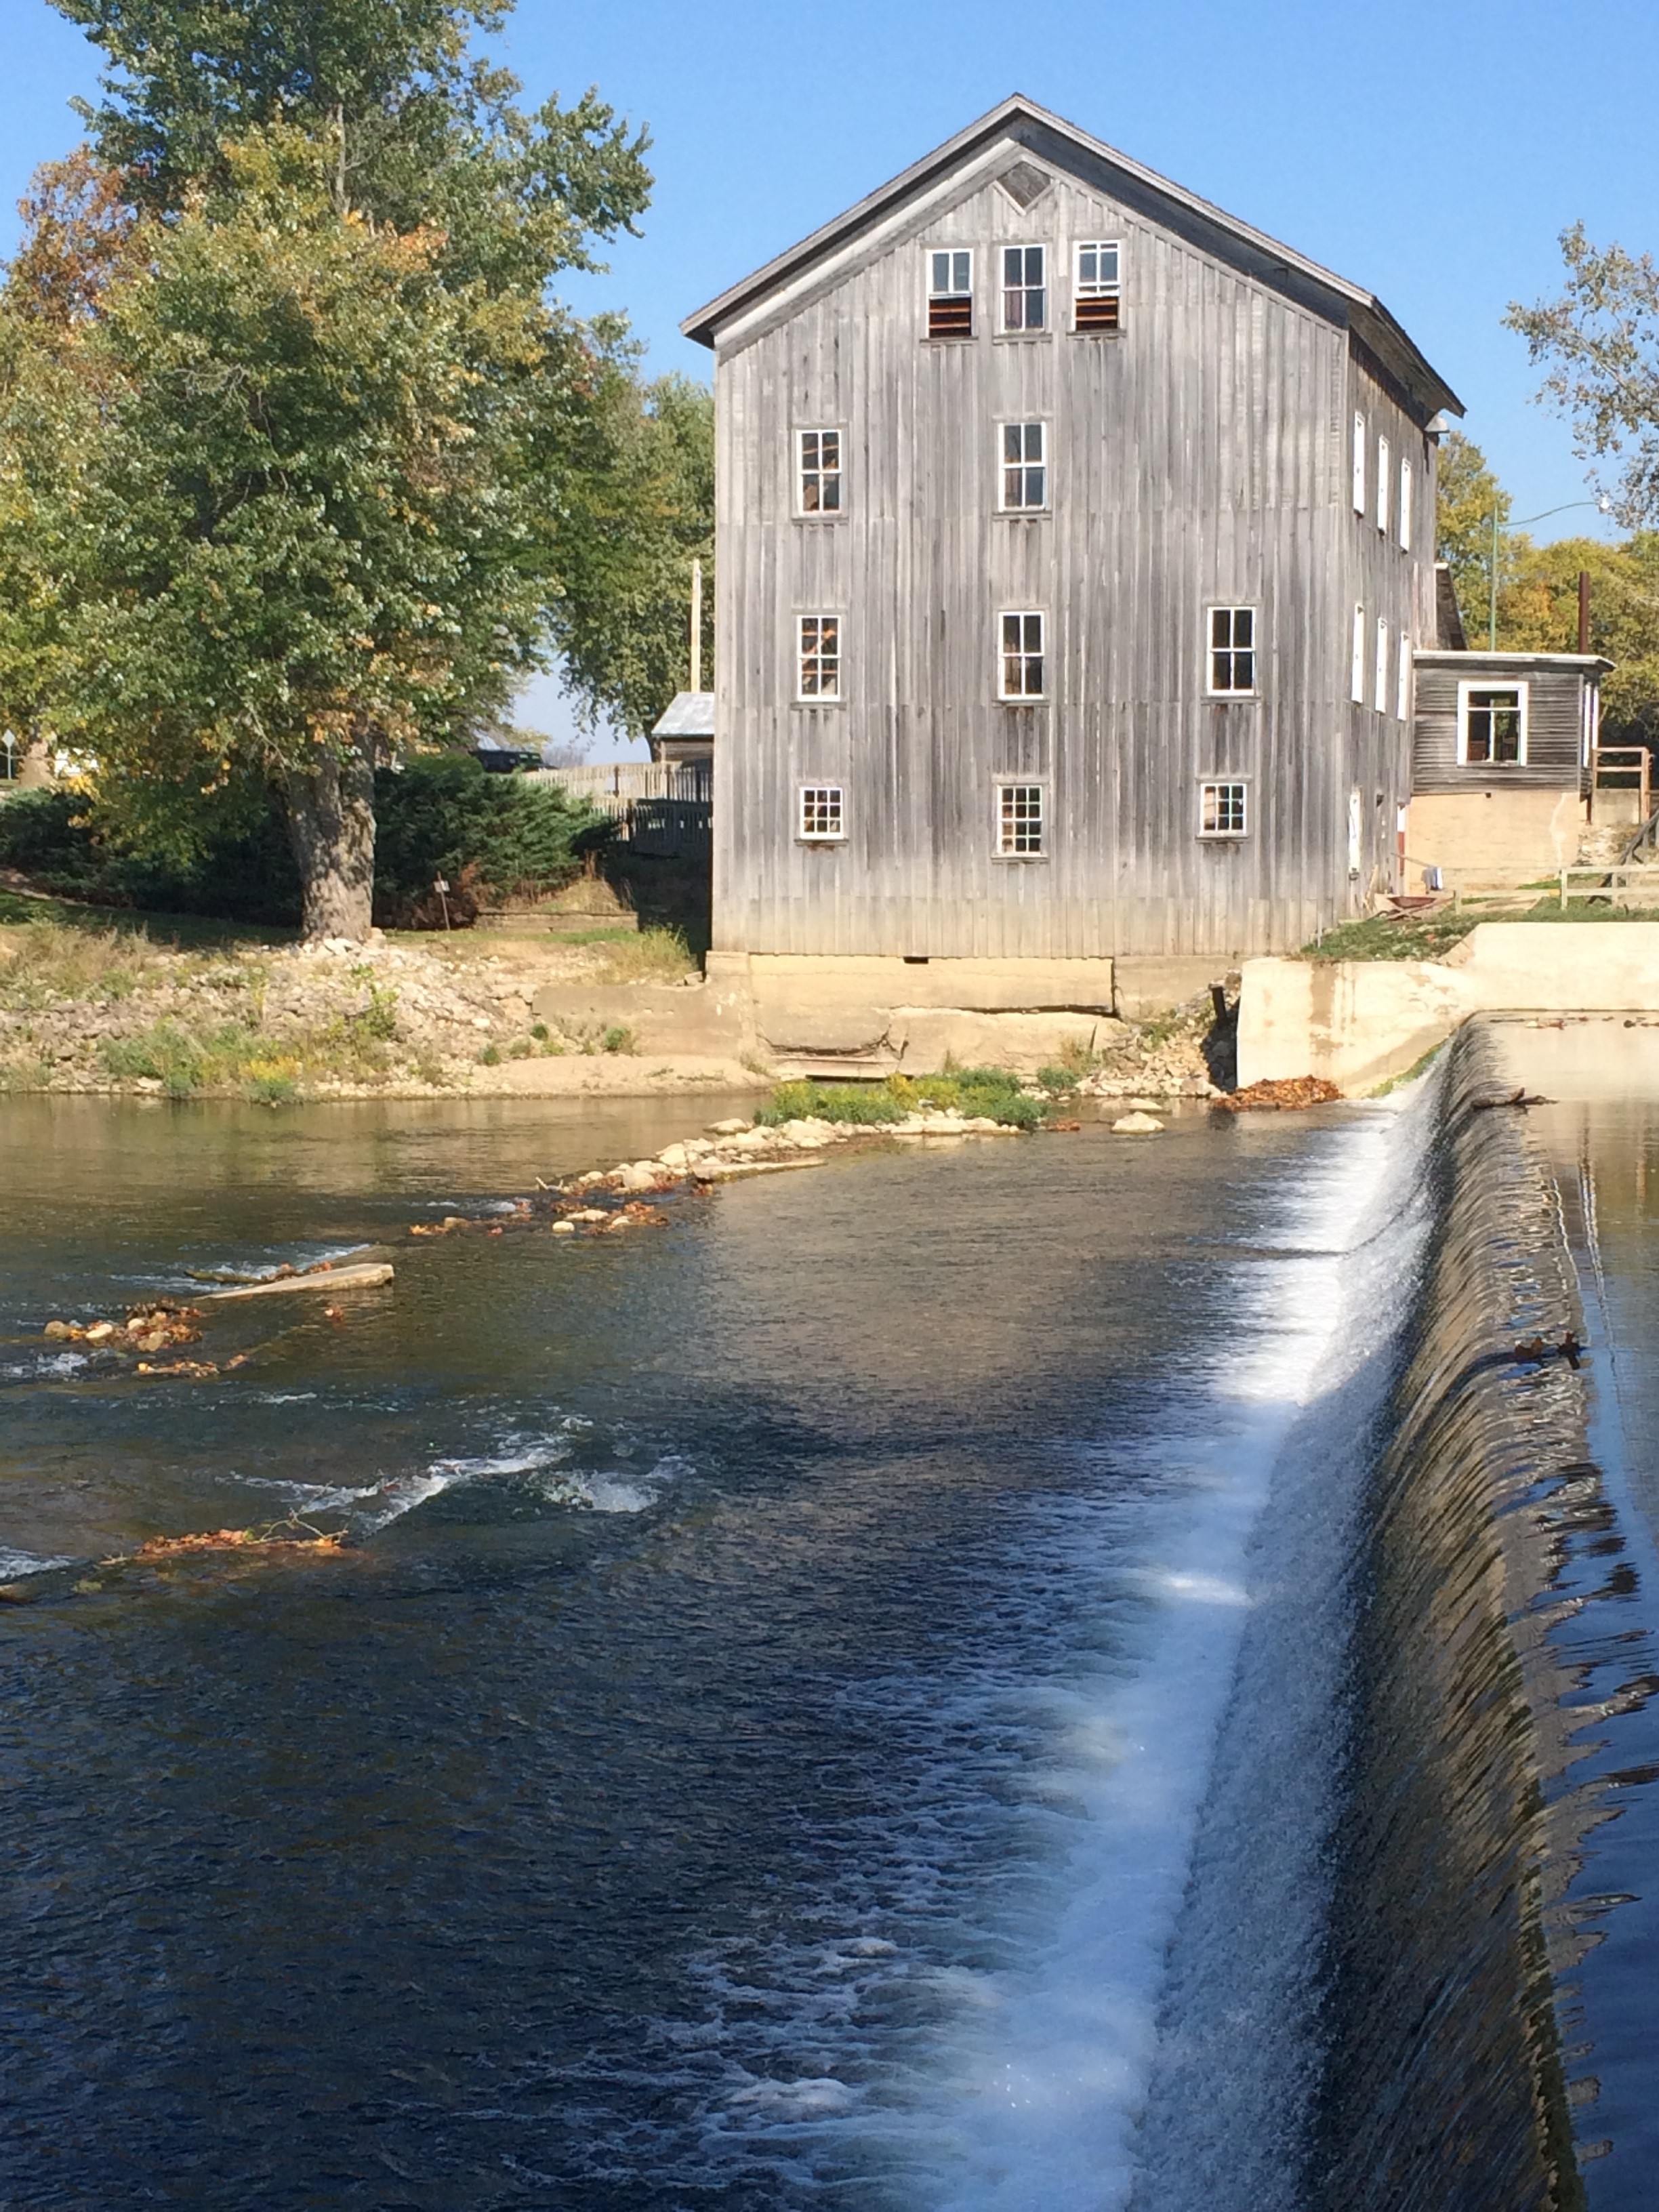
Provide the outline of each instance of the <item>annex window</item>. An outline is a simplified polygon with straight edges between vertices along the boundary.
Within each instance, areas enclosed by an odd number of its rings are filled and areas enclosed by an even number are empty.
[[[1046,425],[1040,422],[1000,425],[1000,503],[1004,511],[1015,512],[1044,509],[1048,503]]]
[[[1396,689],[1396,716],[1401,722],[1409,719],[1411,698],[1412,652],[1410,638],[1402,633],[1400,639]]]
[[[798,433],[798,512],[804,515],[840,514],[842,507],[842,440],[839,429],[803,430]]]
[[[1121,317],[1121,246],[1118,241],[1087,241],[1077,246],[1074,292],[1074,329],[1079,331],[1118,331]]]
[[[1388,702],[1388,680],[1389,660],[1389,629],[1387,622],[1379,618],[1376,625],[1373,705],[1376,711],[1381,713],[1386,712]]]
[[[1200,836],[1206,838],[1235,838],[1248,835],[1248,784],[1243,781],[1201,781],[1200,787]]]
[[[799,617],[798,698],[805,701],[840,697],[840,617],[833,615],[809,615]]]
[[[1208,611],[1208,689],[1212,695],[1239,696],[1254,694],[1256,687],[1256,613],[1253,607],[1216,606]]]
[[[1354,703],[1363,705],[1365,695],[1366,618],[1363,605],[1356,605],[1353,612],[1351,678],[1351,696]]]
[[[930,337],[971,337],[973,329],[972,266],[971,249],[933,250],[928,256],[929,278],[927,333]]]
[[[1368,434],[1365,417],[1362,412],[1356,412],[1352,421],[1352,503],[1355,513],[1363,516],[1366,511],[1367,461],[1367,447]]]
[[[1397,508],[1398,542],[1402,550],[1411,550],[1413,540],[1413,474],[1408,459],[1402,459],[1400,465]]]
[[[1525,765],[1527,754],[1528,687],[1525,683],[1498,687],[1467,682],[1459,684],[1458,759],[1462,764],[1492,766]]]
[[[1045,620],[1041,611],[1002,612],[1000,617],[1000,697],[1010,701],[1040,699],[1045,694]]]
[[[1030,858],[1043,855],[1045,847],[1044,790],[1041,783],[1006,781],[996,785],[996,854],[1000,858]]]
[[[799,837],[805,842],[836,842],[844,839],[843,788],[838,785],[805,785],[799,787]]]
[[[1048,301],[1046,248],[1042,246],[1018,246],[1001,248],[1001,328],[1009,332],[1046,330],[1048,325],[1047,304]]]

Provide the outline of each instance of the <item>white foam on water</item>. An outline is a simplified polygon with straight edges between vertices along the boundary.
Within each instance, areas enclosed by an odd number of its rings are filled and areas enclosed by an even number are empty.
[[[1407,1206],[1420,1153],[1421,1121],[1407,1092],[1320,1133],[1285,1194],[1268,1255],[1228,1261],[1231,1327],[1207,1370],[1173,1376],[1163,1435],[1133,1454],[1133,1485],[1066,1511],[1064,1553],[1073,1588],[1092,1590],[1108,1661],[1036,1688],[995,1670],[959,1685],[960,1722],[1006,1717],[1040,1746],[1006,1765],[1004,1784],[1026,1805],[1028,1843],[987,1923],[960,1929],[962,1964],[929,1963],[848,1929],[824,1972],[802,1954],[781,1972],[704,1976],[722,2013],[750,2021],[776,2058],[732,2070],[705,2121],[716,2141],[752,2132],[769,2153],[881,2171],[908,2212],[1122,2212],[1135,2183],[1138,2126],[1158,2056],[1160,2006],[1212,1771],[1247,1628],[1274,1564],[1252,1549],[1287,1451],[1331,1395],[1389,1339],[1410,1253],[1383,1233]],[[886,2052],[860,2023],[860,1996],[925,1983],[934,2023]],[[923,1903],[932,1875],[921,1836],[915,1863],[894,1871],[908,1911]],[[953,1692],[934,1682],[933,1719],[948,1735]],[[840,2105],[822,2087],[843,2067],[853,2078]]]
[[[574,1416],[553,1434],[505,1437],[491,1453],[435,1460],[424,1468],[361,1485],[337,1485],[260,1477],[238,1478],[286,1498],[296,1511],[345,1513],[359,1536],[374,1535],[427,1502],[456,1487],[502,1480],[532,1480],[538,1492],[550,1504],[608,1514],[638,1514],[656,1503],[665,1487],[686,1472],[687,1463],[676,1454],[659,1456],[647,1474],[571,1469],[572,1433],[592,1427],[591,1421]]]
[[[946,2212],[1109,2212],[1126,2203],[1133,2180],[1136,2125],[1154,2061],[1168,1948],[1182,1905],[1215,1744],[1261,1569],[1250,1544],[1291,1437],[1312,1408],[1368,1358],[1397,1319],[1365,1261],[1366,1249],[1399,1213],[1414,1176],[1419,1138],[1401,1120],[1402,1099],[1357,1116],[1321,1152],[1282,1224],[1286,1256],[1238,1272],[1248,1344],[1213,1369],[1202,1437],[1183,1424],[1184,1498],[1172,1504],[1138,1578],[1152,1605],[1134,1672],[1080,1688],[1055,1777],[1085,1815],[1064,1869],[1058,1913],[1025,1969],[995,1980],[929,2100],[927,2155],[916,2200]],[[1390,1252],[1387,1266],[1396,1273],[1407,1255]]]
[[[0,1580],[8,1581],[16,1580],[73,1564],[70,1559],[62,1556],[40,1556],[0,1543]]]
[[[9,1364],[0,1369],[0,1379],[26,1381],[69,1377],[90,1364],[88,1355],[68,1352],[40,1355],[33,1360]]]

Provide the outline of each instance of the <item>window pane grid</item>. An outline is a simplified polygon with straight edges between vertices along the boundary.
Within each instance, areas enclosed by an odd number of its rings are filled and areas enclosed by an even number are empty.
[[[1522,758],[1522,698],[1518,690],[1474,690],[1465,695],[1465,759],[1470,764],[1519,764]]]
[[[1255,610],[1248,607],[1218,607],[1211,610],[1209,649],[1211,692],[1219,694],[1254,693],[1255,687]]]
[[[808,786],[800,787],[799,835],[803,840],[817,841],[841,840],[844,836],[842,787]]]
[[[1003,330],[1009,331],[1043,330],[1047,326],[1046,249],[1041,246],[1004,247],[1002,254]]]
[[[973,335],[971,251],[952,249],[931,252],[929,258],[928,335],[932,337],[963,337]]]
[[[1243,836],[1247,831],[1248,786],[1243,781],[1204,782],[1200,787],[1200,832],[1201,836],[1219,837]]]
[[[1002,425],[1001,463],[1002,502],[1005,510],[1041,509],[1047,506],[1046,459],[1046,428],[1042,422]]]
[[[1077,247],[1073,319],[1075,329],[1115,331],[1120,327],[1120,246],[1117,241],[1085,241]]]
[[[833,514],[841,512],[842,444],[839,430],[829,429],[799,433],[799,507],[802,514]]]
[[[805,616],[799,618],[799,695],[802,699],[839,697],[839,617],[832,616]]]
[[[1041,855],[1044,848],[1043,787],[1039,784],[1005,783],[998,785],[998,854],[1008,857]]]
[[[1008,612],[1000,617],[1001,696],[1006,699],[1039,698],[1044,694],[1045,662],[1042,614],[1032,612]]]

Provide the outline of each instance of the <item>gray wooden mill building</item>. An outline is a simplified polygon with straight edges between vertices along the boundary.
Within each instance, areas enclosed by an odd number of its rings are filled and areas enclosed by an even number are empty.
[[[716,355],[719,553],[714,918],[716,951],[818,962],[1074,963],[1138,955],[1221,956],[1296,947],[1397,882],[1410,773],[1414,648],[1435,644],[1435,442],[1457,399],[1378,299],[1016,95],[685,323]]]

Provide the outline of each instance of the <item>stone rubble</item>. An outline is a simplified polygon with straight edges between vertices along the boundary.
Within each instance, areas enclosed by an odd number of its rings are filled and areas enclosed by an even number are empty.
[[[252,1032],[271,1062],[311,1058],[322,1063],[304,1074],[305,1089],[313,1097],[425,1096],[477,1082],[481,1055],[493,1048],[501,1060],[590,1051],[592,1042],[580,1037],[534,1036],[533,994],[549,980],[546,957],[515,960],[510,950],[453,960],[422,948],[375,938],[361,945],[341,940],[210,954],[135,945],[131,971],[114,989],[93,986],[75,994],[5,989],[12,947],[0,941],[0,1087],[8,1071],[15,1087],[89,1093],[156,1095],[164,1086],[156,1077],[117,1077],[109,1072],[104,1048],[144,1037],[164,1024],[204,1041],[226,1031]]]

